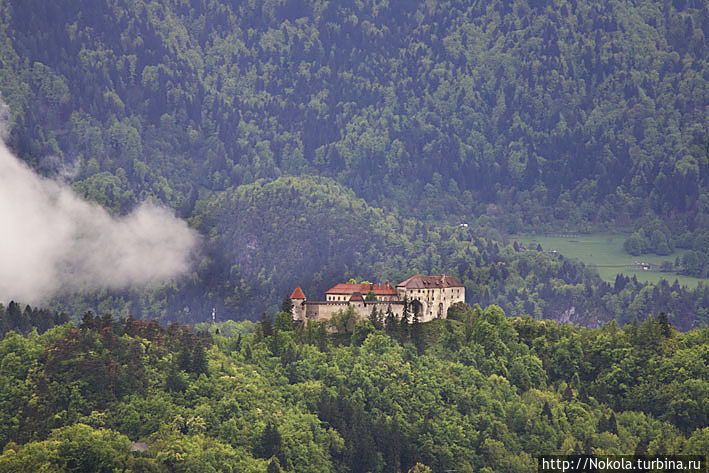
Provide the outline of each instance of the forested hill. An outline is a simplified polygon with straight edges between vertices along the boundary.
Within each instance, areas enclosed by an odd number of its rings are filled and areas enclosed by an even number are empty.
[[[48,173],[61,171],[73,178],[76,190],[120,212],[151,195],[189,214],[197,194],[287,174],[317,174],[335,178],[372,203],[435,218],[464,213],[483,213],[491,202],[504,210],[499,222],[510,229],[557,220],[576,228],[590,222],[630,223],[650,212],[672,220],[677,234],[706,227],[707,199],[709,4],[690,0],[661,1],[428,1],[424,2],[279,0],[263,2],[189,1],[2,1],[1,91],[12,107],[14,126],[10,143],[23,157]]]
[[[707,192],[709,77],[709,6],[704,2],[596,1],[514,2],[330,2],[298,0],[273,2],[0,0],[0,92],[10,107],[10,147],[39,172],[68,180],[79,194],[122,215],[151,197],[170,205],[208,238],[204,258],[188,282],[137,295],[100,293],[55,304],[68,313],[96,310],[189,322],[203,320],[215,305],[225,318],[255,318],[300,283],[315,297],[335,280],[352,277],[397,279],[419,272],[454,274],[465,282],[471,302],[500,304],[508,314],[568,319],[591,326],[615,316],[623,322],[669,311],[680,329],[706,324],[708,288],[688,290],[669,284],[649,286],[622,277],[611,287],[582,265],[532,249],[505,247],[481,236],[502,237],[481,227],[513,232],[525,227],[563,226],[577,230],[605,224],[638,229],[629,246],[639,253],[677,246],[698,249],[676,265],[697,276],[709,275],[709,196]],[[450,225],[463,219],[470,223],[471,233]]]
[[[212,308],[216,308],[218,319],[257,319],[263,311],[271,311],[300,284],[308,297],[317,301],[335,282],[349,279],[399,282],[414,274],[450,274],[465,284],[467,300],[472,303],[500,305],[509,316],[531,315],[536,318],[563,320],[593,328],[613,318],[622,324],[666,312],[679,330],[709,324],[709,286],[701,285],[692,289],[664,281],[655,286],[619,275],[612,285],[603,281],[596,272],[583,264],[537,246],[526,248],[516,243],[506,245],[478,235],[478,229],[456,225],[431,225],[368,205],[351,191],[328,178],[305,176],[262,180],[227,190],[197,202],[191,224],[206,236],[203,258],[187,282],[169,285],[146,293],[116,294],[98,293],[83,298],[72,296],[57,308],[68,313],[114,310],[117,315],[193,323],[211,319]],[[13,320],[33,320],[32,312],[16,306],[8,315],[7,328],[23,330],[26,325]],[[3,324],[0,310],[0,330]]]
[[[209,325],[214,338],[180,326],[86,314],[79,326],[64,324],[39,335],[35,331],[24,337],[12,332],[0,340],[0,472],[138,471],[145,472],[222,471],[255,473],[444,472],[531,473],[537,470],[537,454],[595,454],[704,455],[709,449],[709,328],[677,333],[664,317],[620,328],[613,322],[598,330],[578,329],[570,325],[509,318],[497,307],[461,307],[454,318],[376,329],[368,319],[357,324],[353,333],[328,336],[324,323],[293,326],[290,313],[281,312],[257,325],[250,322]]]

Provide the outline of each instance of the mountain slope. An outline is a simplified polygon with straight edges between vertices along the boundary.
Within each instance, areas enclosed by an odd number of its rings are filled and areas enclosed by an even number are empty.
[[[430,217],[484,211],[483,203],[496,202],[531,225],[557,219],[581,226],[584,222],[628,222],[652,211],[681,223],[684,230],[707,224],[695,215],[706,213],[698,196],[707,194],[708,14],[706,3],[605,1],[503,2],[470,5],[462,1],[392,4],[375,2],[335,3],[280,1],[259,5],[204,0],[187,3],[138,1],[108,2],[5,2],[7,29],[13,51],[24,60],[15,62],[15,72],[27,86],[18,91],[6,85],[3,94],[17,116],[12,143],[30,161],[56,154],[64,165],[74,167],[88,196],[100,171],[123,177],[111,202],[118,211],[151,194],[188,212],[191,197],[200,187],[214,190],[284,174],[325,174],[351,187],[362,197]]]
[[[466,296],[470,303],[498,304],[511,316],[531,315],[594,326],[614,318],[624,323],[662,312],[673,314],[673,323],[683,330],[706,324],[706,305],[709,289],[704,286],[691,290],[664,282],[656,287],[622,277],[613,285],[603,282],[595,271],[555,253],[548,253],[539,248],[523,248],[516,244],[506,245],[478,236],[476,230],[458,225],[428,225],[367,204],[350,190],[327,178],[304,176],[264,180],[230,189],[198,202],[192,224],[208,236],[204,258],[187,291],[176,295],[175,304],[167,311],[177,315],[182,309],[181,304],[190,306],[193,320],[203,320],[214,305],[225,318],[255,318],[264,310],[275,310],[296,285],[301,285],[309,299],[320,300],[325,291],[337,282],[350,279],[399,282],[414,274],[447,274],[457,277],[466,287]]]
[[[622,280],[611,289],[581,265],[539,254],[520,254],[481,238],[481,225],[505,232],[550,225],[584,230],[595,225],[638,226],[639,248],[680,246],[697,249],[678,264],[697,276],[709,272],[708,115],[708,5],[697,2],[610,1],[483,2],[331,2],[284,0],[260,4],[206,0],[185,1],[0,1],[0,92],[10,107],[10,146],[37,171],[69,180],[79,194],[122,215],[150,197],[167,203],[210,238],[205,259],[190,281],[136,296],[102,294],[66,302],[72,309],[121,306],[121,311],[184,320],[202,320],[215,307],[227,317],[254,317],[299,284],[318,295],[334,281],[350,277],[398,280],[416,272],[455,273],[465,281],[472,300],[499,303],[511,314],[559,317],[580,310],[584,324],[614,316],[626,321],[672,307],[683,329],[706,319],[705,288],[690,292],[667,285],[655,288]],[[449,225],[464,220],[477,235]]]

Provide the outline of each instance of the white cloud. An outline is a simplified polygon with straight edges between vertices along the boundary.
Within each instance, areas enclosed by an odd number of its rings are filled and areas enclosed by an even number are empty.
[[[171,279],[187,272],[198,242],[198,235],[167,209],[151,204],[143,204],[128,215],[121,217],[110,216],[103,208],[80,199],[65,185],[39,176],[11,154],[4,144],[0,144],[0,301],[15,300],[32,303],[38,303],[58,294],[101,288],[119,289],[134,286],[143,286]]]

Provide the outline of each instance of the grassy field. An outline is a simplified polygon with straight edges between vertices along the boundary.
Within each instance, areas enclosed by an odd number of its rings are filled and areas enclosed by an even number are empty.
[[[695,288],[700,281],[709,282],[709,280],[680,275],[670,272],[659,272],[659,265],[664,261],[674,262],[676,257],[683,254],[684,250],[676,250],[672,255],[662,256],[651,254],[636,256],[629,255],[624,251],[623,244],[627,236],[623,234],[603,233],[594,234],[520,235],[515,239],[526,246],[541,244],[545,251],[555,250],[567,257],[579,259],[588,265],[595,265],[602,278],[607,281],[613,283],[618,272],[629,276],[636,275],[638,280],[656,283],[662,279],[667,279],[671,284],[677,278],[680,284]],[[643,265],[649,269],[643,269]]]

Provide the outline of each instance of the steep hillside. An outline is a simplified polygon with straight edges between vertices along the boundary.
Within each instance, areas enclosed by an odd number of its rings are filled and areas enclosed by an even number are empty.
[[[510,315],[520,316],[525,314],[595,326],[614,317],[625,324],[635,317],[641,320],[664,311],[672,314],[674,323],[683,330],[706,325],[709,305],[709,288],[704,286],[691,290],[664,283],[654,287],[622,276],[613,285],[603,282],[597,274],[582,264],[542,249],[503,244],[478,236],[471,228],[454,225],[430,225],[370,206],[348,189],[327,178],[307,177],[283,177],[229,189],[197,204],[192,224],[209,236],[205,256],[188,289],[175,294],[175,304],[167,307],[167,312],[180,313],[181,304],[191,306],[192,320],[204,320],[214,306],[227,318],[256,318],[263,310],[274,310],[296,285],[301,285],[310,298],[318,299],[336,282],[349,279],[398,282],[414,274],[451,274],[465,284],[467,297],[471,303],[498,304]]]
[[[36,170],[68,180],[79,194],[123,215],[149,197],[167,203],[209,237],[203,260],[190,279],[136,295],[98,293],[60,301],[55,305],[70,312],[93,308],[189,321],[206,319],[214,306],[223,317],[248,318],[274,306],[297,283],[316,296],[334,281],[349,277],[397,280],[416,272],[455,274],[464,281],[472,301],[501,304],[509,314],[570,319],[592,325],[613,316],[625,322],[661,311],[672,311],[680,328],[706,323],[706,287],[690,291],[671,285],[647,286],[622,278],[611,287],[582,265],[541,252],[503,246],[499,231],[495,243],[481,237],[481,226],[514,233],[527,226],[561,226],[579,230],[595,225],[638,226],[628,247],[634,251],[665,252],[676,246],[696,249],[676,265],[690,275],[709,275],[708,114],[708,5],[698,2],[606,1],[500,2],[332,2],[285,0],[264,3],[197,0],[191,2],[2,0],[0,4],[0,92],[9,106],[10,146]],[[449,222],[469,221],[471,232]]]
[[[522,221],[536,226],[555,219],[575,228],[591,222],[629,223],[653,211],[674,222],[677,234],[705,226],[707,167],[709,12],[706,2],[605,1],[494,2],[333,2],[282,0],[260,4],[206,0],[188,2],[4,0],[6,79],[0,85],[14,112],[13,147],[45,171],[70,170],[80,191],[121,211],[151,194],[188,213],[199,189],[217,190],[283,174],[320,174],[333,177],[370,201],[433,218],[484,213],[489,202],[503,206],[499,224],[513,231]]]

